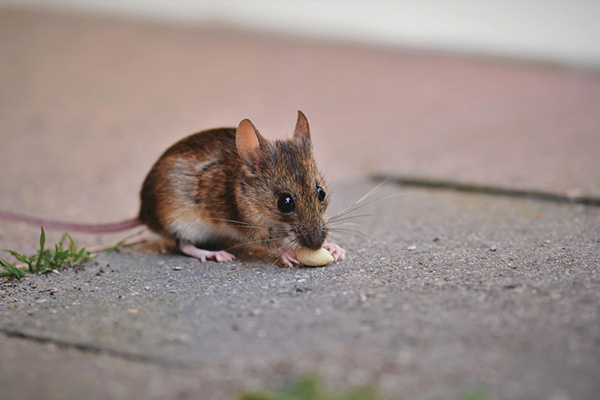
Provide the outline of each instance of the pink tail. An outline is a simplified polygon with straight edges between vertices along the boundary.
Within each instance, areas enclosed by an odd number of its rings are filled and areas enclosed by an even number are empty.
[[[43,226],[44,228],[56,230],[61,230],[92,233],[104,233],[122,231],[142,225],[142,222],[137,218],[115,223],[103,224],[81,224],[64,222],[58,221],[48,220],[0,211],[0,220],[3,220],[11,222],[19,222],[31,225]]]

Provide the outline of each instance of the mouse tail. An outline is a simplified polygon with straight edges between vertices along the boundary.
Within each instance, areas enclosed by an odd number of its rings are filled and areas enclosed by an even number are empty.
[[[122,231],[136,227],[144,224],[137,218],[135,218],[115,223],[101,224],[82,224],[65,222],[61,221],[49,220],[11,213],[0,210],[0,220],[11,222],[22,223],[30,225],[42,226],[46,229],[70,231],[88,233],[105,233]]]

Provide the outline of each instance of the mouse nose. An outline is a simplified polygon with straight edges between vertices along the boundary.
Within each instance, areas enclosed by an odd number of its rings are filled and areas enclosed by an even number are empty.
[[[310,229],[305,227],[301,227],[297,233],[297,238],[299,243],[301,247],[305,247],[314,250],[319,250],[323,245],[325,241],[326,237],[326,231],[322,229]]]

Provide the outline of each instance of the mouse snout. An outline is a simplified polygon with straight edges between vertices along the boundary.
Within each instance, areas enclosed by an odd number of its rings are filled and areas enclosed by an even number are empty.
[[[300,246],[308,248],[312,250],[319,250],[323,245],[325,241],[327,232],[323,229],[318,228],[312,229],[304,227],[300,227],[296,232],[297,239]]]

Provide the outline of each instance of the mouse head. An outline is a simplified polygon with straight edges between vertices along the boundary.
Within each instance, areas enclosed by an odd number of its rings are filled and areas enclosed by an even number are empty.
[[[238,202],[241,210],[240,215],[247,223],[264,227],[269,239],[273,239],[273,245],[292,247],[297,245],[315,250],[321,248],[327,236],[328,231],[325,214],[328,203],[327,189],[314,161],[308,119],[299,110],[293,139],[273,141],[266,140],[248,119],[241,121],[236,132],[236,147],[243,164],[245,178],[238,194]],[[254,229],[254,237],[258,236],[258,229]]]

